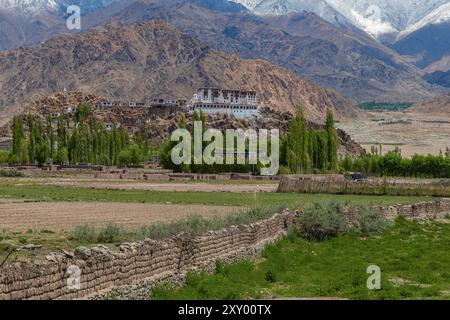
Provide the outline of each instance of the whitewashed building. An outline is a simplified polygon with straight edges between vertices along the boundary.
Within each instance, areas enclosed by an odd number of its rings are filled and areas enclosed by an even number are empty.
[[[190,112],[202,112],[206,114],[217,114],[217,113],[233,115],[238,118],[246,118],[258,116],[260,110],[260,106],[257,99],[257,95],[255,91],[229,90],[214,88],[200,88],[190,101],[188,107]]]

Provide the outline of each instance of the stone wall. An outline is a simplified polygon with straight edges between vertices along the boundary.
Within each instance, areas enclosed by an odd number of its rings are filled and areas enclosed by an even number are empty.
[[[275,241],[284,235],[299,213],[286,210],[267,219],[246,225],[234,226],[193,236],[185,234],[162,240],[149,240],[122,244],[117,251],[111,251],[104,247],[78,248],[73,254],[68,252],[55,253],[48,255],[45,261],[30,263],[21,263],[7,264],[0,268],[0,300],[11,299],[79,299],[103,296],[112,290],[123,290],[125,296],[145,299],[149,286],[162,280],[183,278],[187,271],[197,271],[210,268],[218,258],[226,262],[255,258],[267,243]],[[424,202],[408,205],[376,206],[372,208],[388,219],[392,220],[399,216],[417,220],[436,219],[443,218],[450,214],[450,199],[440,199],[432,201]],[[81,269],[80,288],[71,291],[67,285],[72,266]],[[349,208],[348,213],[350,222],[357,210]],[[141,292],[137,297],[136,292]]]
[[[97,293],[105,289],[127,285],[146,279],[151,282],[166,278],[175,277],[188,271],[196,271],[218,259],[226,259],[233,256],[237,259],[250,258],[268,242],[274,241],[284,235],[295,213],[291,212],[279,213],[265,220],[246,225],[226,228],[222,230],[209,232],[198,236],[182,235],[162,240],[147,240],[139,242],[122,244],[119,251],[109,251],[106,247],[84,248],[78,248],[74,254],[66,252],[49,255],[45,261],[30,263],[16,263],[9,265],[4,265],[0,270],[0,300],[9,299],[75,299],[84,298]],[[72,266],[77,266],[81,271],[81,286],[79,290],[69,290],[67,283]]]
[[[354,181],[346,178],[342,175],[286,175],[281,177],[277,192],[323,193],[347,194],[385,195],[416,196],[450,197],[450,179],[419,179],[397,178],[371,178],[360,181]]]
[[[125,179],[138,180],[161,181],[199,181],[222,180],[239,180],[276,181],[280,180],[278,176],[261,176],[245,174],[233,174],[229,173],[219,174],[184,173],[158,173],[146,172],[145,170],[135,169],[126,169],[122,170],[112,170],[104,172],[94,172],[94,178],[99,179]]]
[[[391,206],[371,206],[371,209],[378,213],[390,221],[394,220],[401,215],[407,219],[420,221],[446,218],[450,213],[450,198],[444,198],[432,201],[425,201],[413,204],[402,204]],[[349,220],[352,221],[353,215],[357,213],[359,209],[357,208],[351,208],[347,211]]]

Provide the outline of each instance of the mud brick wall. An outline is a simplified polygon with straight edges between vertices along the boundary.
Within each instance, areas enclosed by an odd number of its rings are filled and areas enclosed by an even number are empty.
[[[427,179],[389,178],[388,179],[376,178],[372,178],[361,181],[354,181],[347,179],[342,175],[287,175],[281,177],[277,192],[323,193],[349,194],[386,195],[400,195],[450,197],[450,180],[441,179],[442,181]]]
[[[287,211],[261,221],[250,224],[227,228],[217,231],[212,231],[198,236],[182,235],[162,240],[147,240],[138,242],[122,244],[118,251],[111,251],[104,247],[84,248],[77,248],[73,254],[68,252],[54,253],[48,256],[46,260],[32,263],[16,263],[3,266],[0,270],[0,300],[9,299],[76,299],[85,298],[106,289],[131,284],[141,280],[154,281],[165,278],[169,278],[188,271],[195,271],[218,259],[225,259],[231,255],[236,256],[241,259],[250,258],[247,254],[250,249],[261,249],[265,243],[278,239],[285,233],[296,213]],[[81,269],[80,288],[75,290],[69,289],[67,282],[70,276],[70,271],[73,265]]]
[[[439,199],[441,200],[422,202],[409,205],[401,205],[397,206],[397,212],[392,213],[390,210],[384,210],[383,214],[388,218],[395,218],[395,216],[403,216],[410,219],[419,220],[438,219],[442,219],[450,215],[450,198]]]
[[[407,219],[422,221],[427,220],[442,219],[450,215],[450,198],[444,198],[433,201],[426,201],[413,204],[403,204],[391,206],[372,206],[371,209],[383,216],[389,220],[394,220],[401,215]],[[352,221],[353,217],[359,210],[359,208],[349,208],[347,212],[349,220]]]

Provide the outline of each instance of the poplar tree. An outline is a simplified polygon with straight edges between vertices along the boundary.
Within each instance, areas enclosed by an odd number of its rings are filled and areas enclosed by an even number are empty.
[[[34,162],[35,157],[36,153],[36,144],[34,134],[34,122],[33,118],[31,114],[29,114],[28,119],[28,127],[29,141],[28,146],[29,160],[30,162]]]
[[[310,159],[308,151],[308,141],[309,143],[308,130],[306,120],[304,116],[302,108],[299,106],[297,109],[297,113],[295,118],[292,121],[289,128],[286,139],[286,150],[287,164],[290,169],[292,173],[300,173],[307,172],[311,167]]]
[[[337,167],[338,163],[338,159],[337,155],[338,147],[339,142],[337,132],[335,128],[334,119],[333,114],[331,110],[327,110],[326,125],[326,130],[328,138],[328,168],[331,170],[335,170]]]
[[[16,161],[19,162],[21,161],[21,152],[23,144],[23,141],[25,137],[23,125],[22,120],[20,116],[15,116],[13,119],[13,148],[12,153],[15,158]]]

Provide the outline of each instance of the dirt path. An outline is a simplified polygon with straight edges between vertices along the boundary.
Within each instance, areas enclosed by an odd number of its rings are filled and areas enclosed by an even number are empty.
[[[46,229],[54,231],[71,230],[76,226],[87,223],[96,226],[103,226],[110,222],[116,223],[130,229],[158,222],[166,222],[185,217],[191,214],[197,214],[207,218],[212,218],[216,216],[222,216],[236,212],[243,209],[238,207],[194,205],[147,204],[131,203],[110,203],[88,202],[31,202],[19,203],[16,201],[0,201],[0,232],[22,232],[29,229],[36,230]]]

